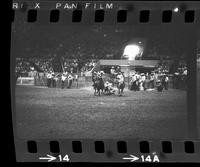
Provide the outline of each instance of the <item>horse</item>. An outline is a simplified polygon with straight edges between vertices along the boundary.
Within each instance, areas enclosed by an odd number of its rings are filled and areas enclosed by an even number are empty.
[[[122,96],[125,86],[124,77],[123,77],[119,79],[118,78],[117,84],[118,92],[119,96]]]
[[[101,95],[104,91],[104,83],[103,79],[99,76],[97,74],[97,76],[93,78],[93,83],[94,91],[95,89],[94,95],[96,95],[96,92],[100,97],[100,93]]]

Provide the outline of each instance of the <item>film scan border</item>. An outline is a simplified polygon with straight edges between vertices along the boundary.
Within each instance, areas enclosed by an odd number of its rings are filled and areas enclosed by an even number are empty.
[[[200,162],[200,136],[198,127],[197,112],[197,97],[196,99],[197,86],[196,59],[188,59],[191,83],[190,81],[189,85],[192,89],[188,93],[187,98],[188,102],[187,115],[187,126],[188,138],[178,139],[168,139],[164,140],[156,139],[115,139],[58,139],[22,139],[17,137],[16,130],[16,124],[14,94],[14,78],[11,73],[11,95],[14,136],[16,155],[16,162],[118,162],[156,162]],[[145,27],[148,26],[160,27],[164,26],[176,30],[183,28],[186,35],[190,34],[191,43],[188,44],[188,52],[192,55],[196,55],[197,42],[200,37],[199,25],[200,25],[200,2],[143,2],[119,1],[85,2],[78,1],[70,2],[42,1],[35,2],[29,1],[13,1],[12,12],[12,28],[21,24],[34,25],[62,26],[81,25],[97,25],[105,26],[114,25],[121,26],[128,25]],[[14,64],[12,57],[15,53],[14,47],[16,43],[12,37],[11,32],[11,72],[13,69]],[[139,11],[148,11],[149,17],[141,22]],[[162,22],[163,11],[169,11],[164,14],[171,16],[165,20],[165,23]],[[50,21],[50,16],[53,10],[55,15],[61,14],[59,18],[55,17]],[[95,15],[97,10],[101,11],[95,23]],[[74,11],[78,12],[74,22],[72,16]],[[104,15],[102,19],[102,10]],[[117,13],[121,10],[121,14]],[[117,15],[121,15],[119,19]]]

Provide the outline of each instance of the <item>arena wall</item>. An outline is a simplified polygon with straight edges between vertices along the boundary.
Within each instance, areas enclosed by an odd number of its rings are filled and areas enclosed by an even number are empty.
[[[17,79],[17,83],[15,84],[20,85],[35,85],[35,81],[34,77],[20,77]]]

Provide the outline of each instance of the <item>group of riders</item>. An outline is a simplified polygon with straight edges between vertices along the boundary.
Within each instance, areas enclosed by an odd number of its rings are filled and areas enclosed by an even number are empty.
[[[95,95],[108,94],[106,95],[114,94],[115,92],[115,90],[113,86],[116,84],[116,85],[118,89],[118,94],[121,96],[125,87],[125,78],[123,72],[121,72],[118,68],[118,72],[116,69],[115,73],[112,74],[111,80],[104,81],[103,76],[104,72],[102,71],[95,71],[92,73],[92,77],[93,87],[95,91]],[[47,82],[46,83],[47,87],[52,88],[56,88],[57,86],[57,81],[60,80],[61,82],[61,88],[63,89],[67,84],[67,88],[71,88],[73,82],[76,81],[78,87],[78,74],[74,74],[69,72],[64,72],[61,74],[56,74],[52,71],[48,71],[46,74],[46,78]]]
[[[161,75],[162,74],[157,74],[152,72],[151,74],[147,74],[136,72],[134,72],[130,77],[129,85],[130,90],[138,91],[143,90],[152,90],[157,89],[157,91],[161,92],[164,90],[168,90],[169,81],[169,77],[168,75],[164,73]],[[100,95],[101,94],[108,94],[108,95],[116,93],[115,92],[114,86],[115,84],[118,90],[118,94],[121,96],[125,87],[125,77],[123,72],[121,72],[120,68],[114,69],[114,67],[112,67],[110,71],[111,75],[110,78],[111,79],[104,82],[103,77],[104,72],[102,71],[94,71],[92,75],[93,86],[96,94]],[[157,77],[160,76],[159,78]]]
[[[114,87],[116,87],[118,91],[117,92],[119,96],[122,96],[125,86],[125,79],[124,72],[122,72],[120,67],[119,66],[115,69],[113,66],[110,70],[110,74],[109,77],[105,77],[109,75],[105,75],[104,71],[99,70],[97,71],[93,71],[92,74],[92,85],[94,89],[94,94],[97,95],[102,95],[100,94],[108,95],[115,94],[116,91]],[[129,84],[129,89],[132,90],[136,91],[143,90],[152,90],[157,89],[158,91],[162,91],[163,89],[168,90],[169,81],[169,77],[168,74],[164,73],[160,74],[161,73],[151,72],[150,74],[146,73],[147,74],[137,72],[133,72],[129,78],[128,80]],[[64,72],[61,74],[56,74],[52,71],[50,71],[46,73],[47,85],[47,87],[51,87],[56,88],[57,82],[59,80],[60,80],[62,90],[67,84],[67,88],[71,88],[73,82],[76,81],[78,88],[78,74],[74,74],[71,72]],[[181,81],[181,83],[185,81],[187,76],[187,69],[186,69],[179,75],[175,73],[172,77],[173,85],[174,88],[179,88],[180,83]],[[176,79],[179,78],[178,76],[182,76],[183,79]]]
[[[98,95],[105,94],[110,95],[115,93],[114,87],[112,87],[116,84],[118,91],[118,95],[121,96],[122,96],[125,86],[125,77],[123,71],[122,73],[119,67],[115,70],[112,71],[114,72],[111,72],[111,79],[104,82],[103,76],[104,72],[105,71],[93,71],[92,74],[92,79],[93,85],[95,92],[93,93]],[[111,70],[114,69],[114,67],[112,67]]]

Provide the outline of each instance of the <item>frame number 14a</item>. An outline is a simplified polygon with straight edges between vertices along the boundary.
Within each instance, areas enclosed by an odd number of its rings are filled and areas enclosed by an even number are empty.
[[[154,155],[145,155],[147,156],[143,155],[139,156],[129,155],[129,157],[123,157],[122,159],[126,160],[130,160],[128,161],[133,162],[141,160],[143,162],[160,162],[159,158],[157,157],[159,156],[152,154]]]
[[[145,157],[144,155],[141,155],[141,158],[142,162],[159,162],[159,159],[157,155],[152,155],[154,156],[149,155]]]

